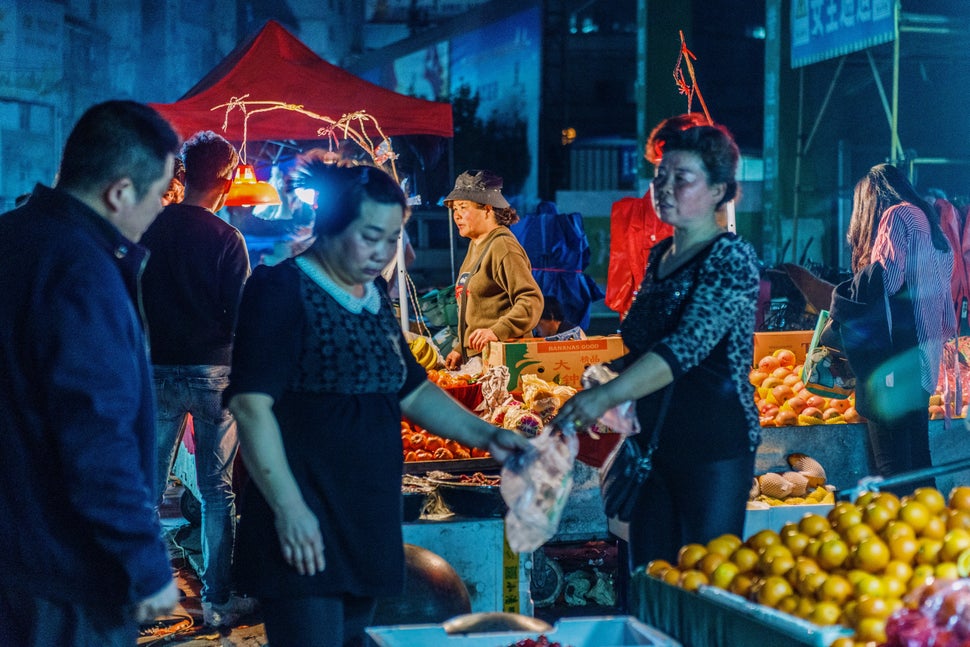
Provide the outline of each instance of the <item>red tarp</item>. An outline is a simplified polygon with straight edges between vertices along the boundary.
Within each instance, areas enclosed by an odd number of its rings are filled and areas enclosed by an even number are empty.
[[[226,116],[225,108],[211,109],[247,94],[246,102],[261,101],[282,102],[299,105],[314,113],[338,120],[345,114],[362,111],[375,118],[384,135],[428,134],[449,137],[454,135],[451,104],[408,97],[363,80],[325,61],[274,20],[269,21],[262,30],[247,42],[241,44],[175,103],[151,105],[168,119],[181,136],[187,137],[200,130],[213,130],[236,142],[243,139],[243,114],[237,107],[230,113],[226,131],[221,130]],[[277,140],[310,140],[319,138],[318,130],[327,124],[321,121],[290,110],[279,109],[249,116],[246,137],[248,141]],[[363,126],[371,139],[379,136],[370,123]],[[248,105],[250,112],[259,106]]]

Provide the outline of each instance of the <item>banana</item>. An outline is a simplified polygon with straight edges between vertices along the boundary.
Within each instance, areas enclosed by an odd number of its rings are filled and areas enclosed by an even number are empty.
[[[409,348],[418,363],[423,367],[427,369],[434,368],[437,363],[437,353],[425,337],[416,337],[409,342]]]
[[[430,344],[425,344],[422,355],[419,359],[420,364],[427,369],[434,368],[437,362],[437,356],[435,351]]]

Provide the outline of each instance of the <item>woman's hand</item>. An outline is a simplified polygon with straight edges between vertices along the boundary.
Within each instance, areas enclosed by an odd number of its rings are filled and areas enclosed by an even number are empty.
[[[570,424],[578,428],[584,428],[592,425],[608,410],[615,405],[609,397],[606,389],[600,386],[580,391],[566,401],[551,423],[561,428]]]
[[[488,449],[494,459],[504,464],[512,455],[521,453],[526,451],[530,448],[530,444],[526,438],[512,431],[503,428],[493,427],[491,437],[488,443]]]
[[[302,575],[313,575],[325,569],[324,546],[318,520],[309,508],[302,502],[298,505],[291,505],[276,514],[275,525],[284,560]]]
[[[474,330],[470,333],[468,342],[470,347],[477,351],[481,351],[491,342],[499,341],[497,335],[490,329],[484,328]]]
[[[446,369],[451,370],[456,370],[460,368],[461,364],[461,353],[457,351],[452,351],[445,357],[444,361]]]

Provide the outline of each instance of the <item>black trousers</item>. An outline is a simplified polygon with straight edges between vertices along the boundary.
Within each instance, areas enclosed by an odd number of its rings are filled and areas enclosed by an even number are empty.
[[[856,407],[867,420],[872,463],[877,475],[885,477],[931,466],[931,457],[929,445],[928,402],[930,394],[921,385],[919,351],[914,344],[910,349],[894,356],[865,379],[862,384],[857,384]],[[897,494],[911,493],[916,487],[933,484],[929,483],[912,483],[889,489]]]
[[[629,532],[630,572],[658,558],[674,562],[680,547],[688,543],[695,542],[704,544],[715,537],[728,533],[742,537],[746,508],[754,471],[755,453],[751,452],[741,457],[714,461],[686,460],[670,464],[658,459],[640,494],[630,521]]]

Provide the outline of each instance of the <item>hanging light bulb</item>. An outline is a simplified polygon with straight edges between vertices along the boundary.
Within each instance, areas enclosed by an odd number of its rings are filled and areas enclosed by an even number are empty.
[[[225,201],[225,206],[281,205],[281,201],[278,191],[272,184],[257,179],[253,165],[243,162],[237,166],[231,187]]]

